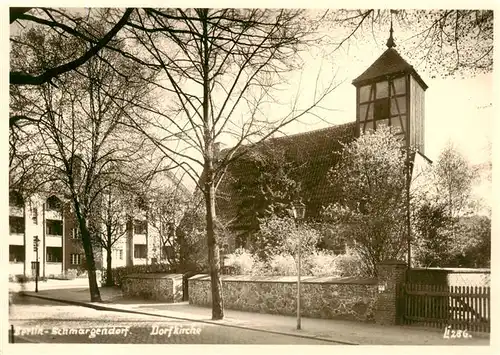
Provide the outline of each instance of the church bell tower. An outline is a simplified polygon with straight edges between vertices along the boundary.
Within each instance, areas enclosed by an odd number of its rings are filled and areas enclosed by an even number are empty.
[[[362,133],[383,126],[391,127],[402,139],[405,143],[409,142],[409,146],[417,149],[420,153],[424,155],[424,133],[425,91],[428,87],[412,66],[406,62],[394,48],[396,46],[393,37],[392,20],[391,22],[390,34],[387,44],[387,50],[366,70],[352,82],[356,89],[356,132],[358,136]]]

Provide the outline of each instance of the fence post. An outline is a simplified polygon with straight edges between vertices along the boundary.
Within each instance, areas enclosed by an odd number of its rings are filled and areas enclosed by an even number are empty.
[[[375,310],[375,322],[379,324],[392,325],[401,324],[404,310],[401,289],[402,285],[405,281],[405,277],[407,265],[405,262],[394,260],[388,260],[377,264],[377,281],[378,291]]]

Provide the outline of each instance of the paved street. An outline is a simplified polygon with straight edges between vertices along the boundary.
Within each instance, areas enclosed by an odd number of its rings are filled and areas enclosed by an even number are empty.
[[[16,343],[30,342],[43,343],[98,343],[121,344],[131,343],[154,344],[287,344],[334,345],[334,343],[311,339],[271,333],[267,332],[177,320],[171,320],[149,316],[96,310],[82,307],[69,305],[28,297],[16,296],[10,310],[10,324],[14,325]]]

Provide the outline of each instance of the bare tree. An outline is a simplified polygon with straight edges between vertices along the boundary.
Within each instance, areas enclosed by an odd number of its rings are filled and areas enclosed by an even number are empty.
[[[126,236],[127,212],[131,200],[133,200],[129,191],[125,186],[121,186],[117,183],[110,186],[101,194],[99,208],[94,208],[92,217],[91,230],[95,245],[102,248],[106,251],[106,285],[110,286],[114,285],[112,269],[112,253],[116,245]]]
[[[202,197],[206,214],[205,219],[213,305],[212,319],[223,319],[223,304],[219,274],[220,269],[218,237],[216,233],[216,193],[218,185],[228,166],[249,148],[248,144],[255,144],[279,131],[288,124],[306,115],[334,89],[332,82],[323,80],[318,75],[316,91],[307,105],[301,106],[297,97],[291,99],[291,105],[285,114],[276,114],[272,117],[264,112],[271,104],[279,106],[278,94],[287,84],[285,74],[301,68],[300,53],[316,40],[310,23],[304,21],[304,12],[300,10],[228,9],[145,9],[143,13],[136,13],[127,26],[127,34],[141,45],[140,60],[150,63],[148,67],[161,67],[163,77],[154,83],[165,104],[160,107],[150,107],[145,103],[139,107],[149,111],[150,115],[142,118],[132,117],[135,127],[148,137],[167,157],[193,181]],[[234,146],[222,155],[217,154],[217,142],[224,140],[234,142]],[[144,128],[145,123],[152,129]]]
[[[425,65],[425,69],[432,76],[446,76],[458,74],[467,75],[493,71],[493,10],[456,9],[412,10],[361,9],[359,10],[336,10],[320,13],[323,23],[330,24],[336,29],[345,28],[347,32],[342,34],[341,38],[335,38],[336,49],[346,46],[352,41],[367,40],[372,37],[376,43],[381,37],[379,32],[388,33],[390,20],[394,22],[397,46],[403,53]]]
[[[155,180],[156,184],[151,184],[147,187],[148,213],[148,224],[152,227],[155,241],[154,246],[155,255],[160,261],[165,260],[171,265],[179,266],[179,257],[178,228],[186,210],[192,199],[192,195],[184,186],[181,179],[176,178],[172,173],[168,172],[158,173]]]
[[[93,240],[91,233],[92,217],[97,207],[102,204],[101,197],[111,184],[115,184],[122,172],[119,167],[129,161],[142,158],[149,153],[143,144],[145,140],[120,123],[124,120],[124,112],[131,109],[131,104],[117,106],[114,102],[115,96],[132,102],[137,97],[144,95],[146,88],[133,82],[133,76],[140,70],[134,67],[125,77],[117,73],[114,68],[119,67],[123,68],[125,64],[119,61],[117,56],[107,52],[102,61],[96,57],[90,60],[78,70],[59,77],[57,87],[47,84],[36,87],[41,101],[38,105],[45,115],[40,116],[36,125],[38,138],[42,143],[40,150],[48,169],[52,169],[58,177],[59,188],[67,192],[74,211],[80,232],[87,266],[91,301],[101,301],[96,279]]]

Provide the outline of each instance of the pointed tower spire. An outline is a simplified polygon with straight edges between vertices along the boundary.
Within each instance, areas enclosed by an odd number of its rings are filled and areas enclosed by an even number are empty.
[[[396,46],[396,45],[393,38],[393,30],[392,13],[392,9],[391,12],[391,20],[390,35],[388,39],[386,44],[388,48],[391,48]]]

